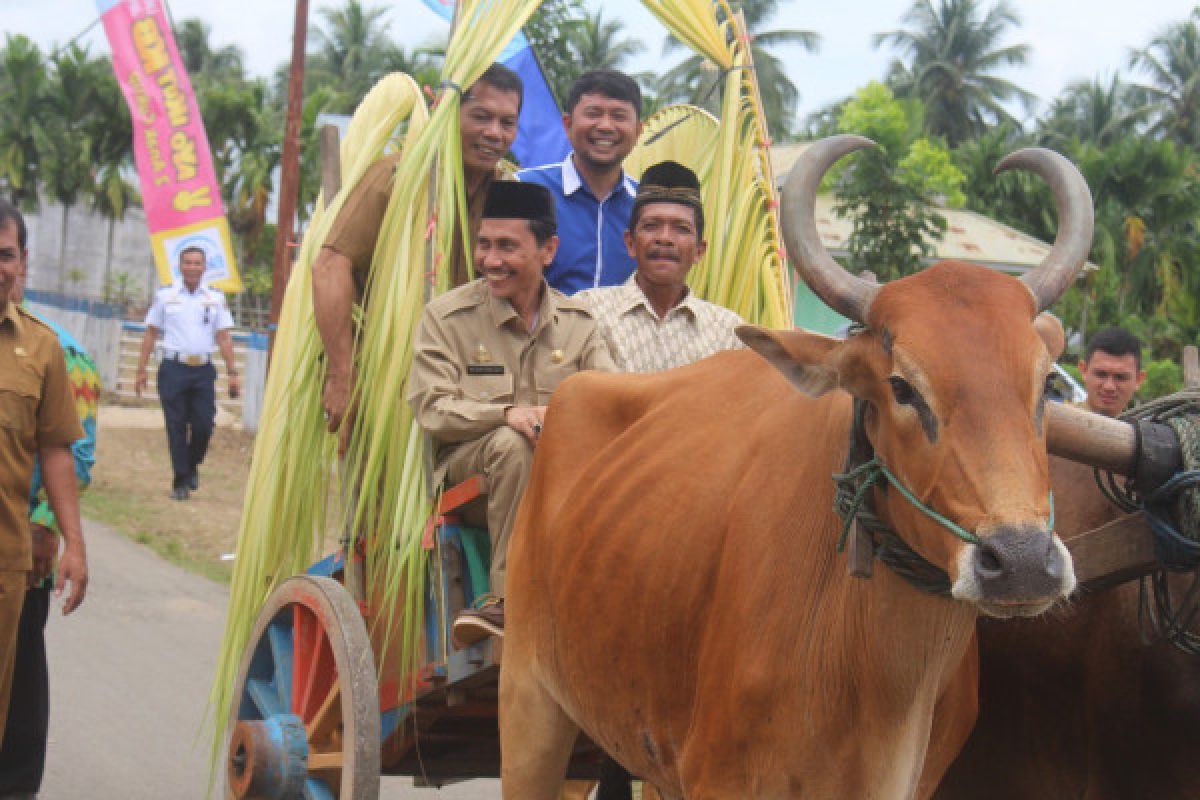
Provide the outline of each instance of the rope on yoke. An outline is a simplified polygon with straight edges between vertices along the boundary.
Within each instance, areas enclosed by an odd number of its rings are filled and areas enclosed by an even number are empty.
[[[1180,444],[1183,469],[1161,486],[1144,495],[1134,490],[1132,480],[1122,480],[1111,474],[1096,470],[1097,485],[1110,501],[1126,512],[1143,511],[1154,538],[1156,557],[1164,568],[1141,579],[1139,595],[1139,620],[1144,642],[1169,641],[1182,651],[1194,655],[1200,655],[1200,633],[1189,630],[1200,612],[1200,455],[1200,390],[1192,389],[1164,397],[1125,412],[1120,418],[1130,422],[1145,420],[1167,425],[1175,432]],[[1167,573],[1193,573],[1190,583],[1177,598],[1172,595],[1171,576]]]

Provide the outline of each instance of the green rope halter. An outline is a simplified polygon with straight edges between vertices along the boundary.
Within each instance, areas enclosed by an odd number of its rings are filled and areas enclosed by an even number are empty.
[[[884,481],[894,487],[915,508],[945,528],[962,541],[978,545],[982,539],[920,501],[878,457],[865,433],[864,422],[866,402],[856,399],[844,472],[832,475],[837,487],[834,504],[835,512],[843,519],[843,527],[837,546],[838,552],[843,552],[850,531],[856,520],[871,537],[872,555],[919,590],[950,598],[952,589],[947,573],[920,555],[874,513],[870,493],[872,487]],[[1053,530],[1055,520],[1053,497],[1051,492],[1048,527]]]
[[[868,490],[882,479],[893,485],[913,507],[944,527],[956,537],[965,542],[977,545],[983,543],[980,538],[925,504],[911,492],[879,458],[876,456],[845,473],[835,473],[832,478],[839,483],[846,481],[857,482],[861,478],[845,518],[841,535],[838,544],[838,551],[842,552],[851,527],[862,506],[866,502]],[[1055,521],[1053,493],[1049,492],[1050,515],[1047,527],[1053,531]]]

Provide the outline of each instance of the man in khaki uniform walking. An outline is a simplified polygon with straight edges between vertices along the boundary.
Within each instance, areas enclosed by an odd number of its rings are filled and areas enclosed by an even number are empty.
[[[568,376],[585,369],[615,371],[613,360],[586,307],[549,287],[542,276],[558,245],[553,199],[544,186],[496,181],[488,190],[475,252],[475,268],[483,277],[431,300],[418,324],[408,398],[419,424],[432,435],[436,446],[436,481],[457,482],[480,472],[488,478],[487,516],[492,545],[491,584],[495,599],[460,615],[453,626],[456,639],[464,645],[503,631],[503,597],[507,546],[552,391]]]
[[[9,300],[18,275],[24,272],[27,257],[25,224],[19,211],[6,201],[0,199],[0,730],[6,721],[19,619],[33,562],[31,534],[28,521],[30,489],[36,457],[41,459],[44,484],[62,533],[65,548],[59,562],[55,591],[59,592],[67,582],[71,589],[62,611],[69,614],[83,601],[87,580],[87,566],[80,521],[71,443],[83,436],[66,373],[65,360],[56,334],[45,324]]]

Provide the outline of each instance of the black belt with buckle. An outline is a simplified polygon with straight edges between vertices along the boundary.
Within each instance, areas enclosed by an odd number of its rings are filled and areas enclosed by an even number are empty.
[[[179,353],[172,353],[168,352],[163,355],[164,360],[174,361],[185,365],[194,367],[207,365],[211,363],[211,355],[206,354],[200,355],[190,355]]]

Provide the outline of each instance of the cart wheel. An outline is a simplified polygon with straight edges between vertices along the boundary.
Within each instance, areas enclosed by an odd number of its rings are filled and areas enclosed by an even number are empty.
[[[369,638],[358,606],[340,583],[328,578],[303,575],[290,578],[272,593],[259,615],[241,664],[228,731],[227,776],[229,796],[241,800],[253,798],[323,800],[377,800],[380,788],[380,717],[377,679]]]

